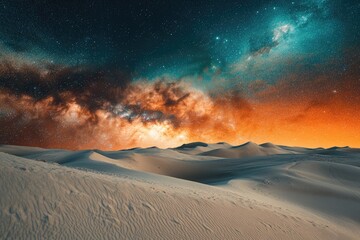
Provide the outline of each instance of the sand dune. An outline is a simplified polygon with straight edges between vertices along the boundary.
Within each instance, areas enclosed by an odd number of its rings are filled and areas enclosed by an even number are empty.
[[[288,154],[295,153],[294,151],[286,150],[272,144],[268,143],[260,145],[260,146],[254,143],[250,142],[249,142],[242,145],[229,148],[222,148],[204,152],[200,154],[206,156],[212,156],[226,158],[239,158],[246,157],[263,156],[279,154]]]
[[[85,239],[265,239],[357,239],[360,234],[360,153],[358,149],[345,148],[313,149],[279,146],[268,143],[260,145],[249,143],[234,147],[224,143],[211,144],[199,143],[191,143],[174,149],[140,148],[121,151],[105,151],[95,150],[73,151],[58,150],[2,145],[0,151],[0,239],[52,239],[60,238]]]
[[[181,146],[174,149],[175,150],[182,153],[195,155],[199,154],[213,150],[226,148],[230,148],[232,146],[224,142],[212,144],[210,144],[199,142],[193,142],[195,143],[184,144]]]

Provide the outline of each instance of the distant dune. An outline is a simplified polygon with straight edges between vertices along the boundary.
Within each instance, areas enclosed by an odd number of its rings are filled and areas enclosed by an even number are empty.
[[[222,148],[209,151],[201,153],[203,154],[201,155],[208,156],[213,156],[225,158],[240,158],[245,157],[264,156],[278,154],[287,154],[296,153],[293,151],[291,151],[283,149],[270,143],[263,144],[259,146],[260,145],[254,144],[256,143],[249,142],[242,145],[229,148]]]
[[[71,151],[4,145],[0,145],[0,239],[359,239],[360,233],[360,150],[349,148],[312,149],[297,147],[279,146],[269,143],[259,145],[250,142],[239,146],[232,146],[226,143],[211,144],[197,142],[170,149],[148,148],[138,148],[120,151],[105,151],[95,150]]]

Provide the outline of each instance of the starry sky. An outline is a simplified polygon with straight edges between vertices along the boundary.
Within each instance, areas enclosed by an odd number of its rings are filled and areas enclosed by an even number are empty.
[[[87,148],[118,149],[155,146],[172,147],[191,141],[242,143],[248,141],[314,147],[347,146],[360,147],[360,3],[354,0],[240,1],[167,1],[163,0],[145,1],[91,1],[1,0],[0,8],[0,143],[54,148],[83,149]]]

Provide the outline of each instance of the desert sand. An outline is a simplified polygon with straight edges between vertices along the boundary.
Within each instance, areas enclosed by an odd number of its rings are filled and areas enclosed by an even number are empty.
[[[199,142],[187,144],[172,149],[140,148],[118,151],[105,151],[95,150],[73,151],[4,145],[0,145],[0,239],[360,239],[360,150],[349,148],[314,149],[280,146],[269,143],[259,145],[250,142],[239,146],[232,146],[226,143],[208,144]]]

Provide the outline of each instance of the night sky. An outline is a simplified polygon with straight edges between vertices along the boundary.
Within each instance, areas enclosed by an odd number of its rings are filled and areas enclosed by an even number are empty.
[[[171,147],[192,141],[242,143],[248,141],[315,147],[346,146],[360,147],[360,4],[357,0],[234,1],[41,1],[1,0],[0,8],[0,144],[10,144],[57,148],[80,149],[88,148],[117,149],[154,146]]]

